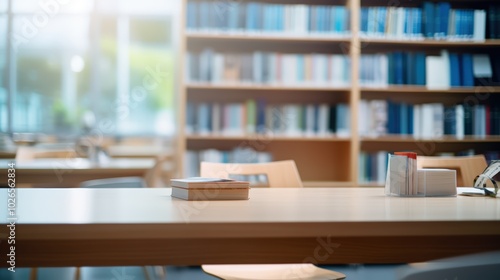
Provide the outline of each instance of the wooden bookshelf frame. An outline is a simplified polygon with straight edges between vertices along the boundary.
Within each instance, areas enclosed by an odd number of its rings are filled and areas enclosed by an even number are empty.
[[[359,82],[360,56],[372,50],[406,48],[431,50],[452,49],[482,51],[491,51],[500,48],[500,40],[470,41],[427,40],[402,40],[361,36],[359,23],[361,6],[370,6],[389,5],[386,1],[350,0],[329,2],[320,0],[312,2],[291,0],[285,3],[299,3],[333,5],[345,5],[350,11],[350,37],[331,37],[310,35],[300,36],[285,34],[281,35],[233,32],[210,32],[186,31],[186,5],[189,0],[183,0],[182,9],[181,53],[182,61],[179,73],[184,73],[185,56],[192,45],[226,44],[249,45],[257,47],[283,46],[306,51],[340,46],[351,59],[351,85],[342,87],[301,85],[253,84],[230,84],[186,83],[184,77],[180,82],[180,92],[178,100],[179,111],[178,120],[181,128],[178,135],[179,169],[184,166],[184,154],[188,148],[198,149],[237,146],[242,143],[265,137],[264,135],[247,135],[229,136],[213,134],[209,135],[196,135],[186,134],[184,129],[186,121],[185,117],[187,100],[202,96],[217,100],[218,91],[223,96],[233,95],[240,98],[261,94],[283,93],[304,94],[304,103],[314,94],[329,96],[336,102],[340,99],[348,103],[351,110],[351,134],[349,138],[337,137],[295,137],[274,135],[272,139],[274,143],[269,151],[273,153],[275,148],[282,157],[288,148],[290,157],[296,160],[300,172],[308,175],[303,176],[305,187],[320,187],[359,186],[368,187],[381,186],[375,183],[360,184],[358,177],[358,158],[362,150],[382,150],[394,147],[408,147],[412,145],[435,145],[442,147],[449,145],[455,149],[463,147],[491,147],[500,145],[500,136],[481,137],[467,136],[460,138],[446,136],[434,139],[416,139],[411,136],[401,135],[390,135],[375,137],[363,137],[358,134],[358,109],[361,99],[397,96],[401,99],[413,102],[427,102],[427,100],[441,99],[450,102],[475,93],[489,93],[495,96],[500,96],[500,86],[490,87],[462,87],[439,90],[431,90],[421,86],[389,86],[382,88],[373,88],[361,86]],[[314,156],[321,155],[321,158],[307,158],[304,151],[297,152],[293,149],[312,149]],[[329,169],[317,164],[330,164],[335,175],[330,177],[324,174]],[[465,3],[474,4],[473,0],[450,1],[452,3]],[[413,1],[409,6],[419,5],[422,1]],[[273,98],[280,98],[278,94],[274,94]],[[298,157],[294,158],[296,152]]]

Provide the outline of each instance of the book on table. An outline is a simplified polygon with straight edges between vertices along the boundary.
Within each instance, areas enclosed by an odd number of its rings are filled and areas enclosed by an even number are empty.
[[[189,177],[191,178],[177,179],[171,179],[172,193],[172,197],[188,200],[245,200],[249,199],[249,182],[245,181],[239,181],[230,179],[195,177]]]

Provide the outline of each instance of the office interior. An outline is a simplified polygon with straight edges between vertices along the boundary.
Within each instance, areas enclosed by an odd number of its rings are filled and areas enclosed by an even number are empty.
[[[294,159],[306,187],[339,187],[384,188],[386,177],[388,152],[409,151],[426,156],[455,156],[484,155],[488,163],[500,159],[500,70],[499,5],[498,1],[409,0],[391,1],[371,0],[100,0],[0,0],[0,154],[2,160],[34,160],[37,156],[22,157],[18,151],[43,151],[72,165],[77,157],[94,164],[106,164],[115,158],[161,162],[149,187],[170,187],[170,179],[199,176],[199,162],[204,161],[250,163]],[[397,279],[397,270],[406,264],[330,264],[323,267],[345,273],[348,279]],[[81,279],[144,279],[143,267],[81,267]],[[216,279],[196,267],[166,266],[166,279]],[[76,268],[40,268],[35,279],[73,279]],[[0,279],[32,279],[32,268],[19,268],[18,273],[12,274],[1,268]],[[159,279],[164,277],[153,268],[147,268]],[[19,187],[31,187],[32,182],[21,183]],[[427,9],[431,9],[436,17],[430,18]],[[448,20],[442,19],[444,9]]]

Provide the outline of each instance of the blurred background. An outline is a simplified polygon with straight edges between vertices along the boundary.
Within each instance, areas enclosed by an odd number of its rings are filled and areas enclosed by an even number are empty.
[[[180,1],[144,0],[140,1],[96,0],[48,1],[28,0],[0,0],[0,133],[14,133],[28,137],[33,133],[57,135],[61,138],[75,138],[80,132],[83,117],[86,112],[93,112],[97,121],[96,126],[102,133],[119,136],[150,135],[172,135],[175,131],[175,73],[174,68],[179,36],[175,35],[179,29]]]

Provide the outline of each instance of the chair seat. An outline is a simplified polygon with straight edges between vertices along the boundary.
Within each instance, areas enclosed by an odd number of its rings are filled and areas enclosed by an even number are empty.
[[[222,279],[233,280],[269,280],[286,279],[293,280],[297,279],[322,280],[343,279],[346,277],[344,274],[337,272],[320,268],[312,264],[270,264],[248,265],[202,265],[202,269],[207,273]]]

